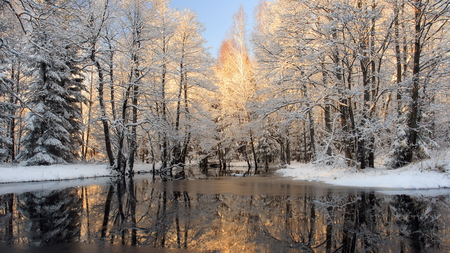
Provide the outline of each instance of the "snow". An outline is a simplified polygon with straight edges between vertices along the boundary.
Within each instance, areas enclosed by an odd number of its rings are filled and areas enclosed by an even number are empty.
[[[444,156],[441,155],[432,159],[416,163],[397,169],[377,169],[371,168],[360,170],[353,168],[345,168],[341,167],[315,164],[299,164],[301,163],[292,164],[283,169],[277,170],[277,173],[285,177],[291,177],[296,180],[313,181],[321,182],[332,185],[357,187],[374,188],[405,189],[433,189],[450,188],[450,152],[446,152]]]
[[[57,181],[77,179],[81,179],[105,177],[111,177],[113,173],[106,164],[74,164],[60,165],[38,166],[12,165],[8,165],[0,165],[0,187],[3,187],[7,183],[29,182],[52,181]],[[147,173],[152,171],[152,164],[145,164],[137,163],[134,169],[136,172]]]
[[[26,182],[49,181],[54,181],[85,178],[104,177],[111,176],[111,171],[106,165],[92,164],[72,164],[70,165],[61,165],[39,166],[4,166],[0,167],[0,183]]]

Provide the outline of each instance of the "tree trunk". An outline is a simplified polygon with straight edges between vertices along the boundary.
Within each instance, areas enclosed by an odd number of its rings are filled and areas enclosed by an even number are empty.
[[[302,130],[303,134],[303,162],[306,163],[310,162],[310,157],[308,147],[307,131],[306,128],[306,122],[303,121],[303,126]]]
[[[402,57],[400,41],[399,26],[399,22],[400,8],[398,3],[396,1],[396,5],[394,8],[394,34],[395,32],[394,41],[395,45],[396,65],[396,78],[397,90],[396,94],[397,104],[397,114],[399,118],[402,114],[402,96],[401,92],[402,75],[403,75],[402,70],[403,66],[402,65]]]
[[[258,164],[256,152],[254,142],[254,140],[253,135],[251,130],[250,133],[250,142],[252,151],[252,155],[253,157],[255,169],[254,173],[257,174],[258,174]]]
[[[342,142],[344,153],[344,155],[348,165],[351,166],[353,158],[352,153],[352,146],[351,141],[349,136],[350,134],[350,126],[349,122],[350,108],[350,100],[346,97],[345,92],[344,75],[341,64],[343,64],[341,57],[339,53],[338,48],[334,48],[332,55],[333,61],[336,70],[335,75],[338,82],[336,86],[338,90],[340,98],[339,101],[340,123],[343,131],[344,136],[342,136]],[[337,32],[335,29],[332,34],[333,39],[337,41]]]
[[[135,156],[135,155],[137,151],[137,131],[138,113],[138,109],[139,85],[134,83],[133,87],[132,106],[132,119],[131,134],[129,137],[129,145],[130,145],[127,165],[128,171],[131,175],[133,172]]]
[[[313,113],[311,108],[308,112],[309,126],[309,130],[311,150],[311,160],[313,160],[316,158],[316,154],[315,135],[315,126]]]
[[[373,112],[375,111],[376,99],[378,95],[379,86],[377,82],[377,72],[375,60],[376,55],[375,54],[375,32],[376,22],[375,18],[372,18],[372,23],[370,37],[370,74],[371,74],[370,78],[370,82],[369,99],[370,103],[367,108],[368,112],[368,117],[372,122],[373,116]],[[369,132],[368,141],[366,146],[367,150],[367,165],[370,169],[375,167],[375,141],[374,134],[376,133]],[[376,10],[376,1],[372,0],[372,11],[375,12]]]
[[[114,158],[112,150],[110,134],[108,120],[106,114],[106,108],[104,102],[104,79],[103,70],[99,62],[96,58],[96,56],[94,50],[93,50],[91,54],[91,59],[96,67],[98,76],[98,93],[99,93],[98,97],[100,108],[101,117],[101,121],[103,126],[103,131],[104,135],[106,152],[108,157],[109,164],[110,166],[114,166]]]
[[[136,224],[137,226],[136,215],[137,200],[136,197],[134,183],[133,175],[129,175],[127,185],[127,190],[129,198],[129,216],[129,221],[132,227],[131,230],[131,245],[136,247],[137,243],[137,231]]]
[[[421,41],[422,21],[422,1],[417,1],[416,3],[414,15],[415,14],[414,38],[415,37],[413,53],[413,76],[411,92],[411,99],[408,117],[408,129],[409,127],[407,142],[407,152],[405,158],[405,162],[409,163],[413,161],[414,152],[418,149],[418,145],[419,107],[419,102],[420,76],[420,65],[422,45]]]
[[[10,138],[11,143],[8,147],[9,159],[10,162],[15,162],[16,156],[16,150],[20,150],[16,147],[16,122],[15,118],[17,108],[13,107],[8,111],[11,117],[8,121],[8,134]],[[19,61],[17,64],[12,64],[11,77],[14,80],[11,83],[11,90],[15,92],[16,94],[20,94],[21,65]],[[15,105],[19,103],[18,98],[11,93],[9,95],[9,103]],[[22,135],[17,135],[18,137]]]
[[[167,72],[167,68],[166,64],[163,64],[163,67],[161,79],[161,115],[163,123],[167,123],[166,107],[165,94],[166,78]],[[165,132],[163,132],[161,138],[162,138],[161,151],[161,160],[162,164],[161,169],[162,170],[166,169],[168,165],[168,142],[167,137]]]
[[[92,107],[93,103],[93,94],[94,96],[93,87],[93,83],[94,77],[93,79],[93,74],[91,74],[91,80],[89,90],[88,112],[87,119],[87,126],[84,142],[83,140],[82,153],[82,159],[85,160],[87,159],[87,155],[89,148],[89,143],[91,128]]]
[[[331,112],[331,108],[330,104],[331,102],[328,96],[325,96],[324,101],[325,105],[324,106],[324,118],[325,130],[328,135],[332,135],[333,130],[332,127]],[[322,61],[321,65],[322,73],[322,82],[324,86],[328,86],[328,75],[325,69],[325,65]],[[331,145],[327,145],[326,156],[331,156],[332,154]]]
[[[139,54],[138,52],[140,48],[141,47],[139,39],[140,39],[140,32],[139,28],[135,28],[133,44],[133,51],[138,51],[132,54],[133,66],[130,76],[130,83],[132,83],[132,97],[131,101],[132,105],[132,117],[131,134],[128,138],[129,150],[127,165],[129,175],[133,174],[135,155],[137,151],[137,133],[138,111],[139,89],[139,84],[142,77],[141,71],[139,69]]]
[[[363,92],[362,119],[359,124],[357,129],[355,129],[357,134],[356,138],[357,161],[360,165],[360,169],[365,169],[368,165],[368,161],[367,157],[368,151],[366,145],[367,136],[365,135],[368,119],[369,121],[368,115],[370,107],[371,97],[371,76],[370,69],[372,58],[372,52],[369,52],[373,49],[371,47],[369,51],[369,37],[365,34],[361,34],[359,40],[359,49],[361,54],[359,62],[362,76]],[[358,8],[362,11],[364,10],[362,1],[358,1]]]
[[[283,165],[281,166],[286,165],[285,153],[284,148],[285,150],[284,143],[284,142],[282,138],[281,137],[276,141],[279,143],[280,147],[280,164]]]
[[[114,69],[114,52],[112,44],[112,42],[108,40],[109,57],[108,68],[109,66],[110,86],[110,97],[111,105],[112,117],[114,121],[115,121],[117,117],[115,101],[115,88]]]
[[[124,145],[126,129],[127,117],[128,97],[129,99],[131,88],[135,85],[129,85],[127,88],[123,98],[122,111],[120,122],[121,125],[118,126],[117,129],[119,137],[115,165],[115,169],[123,175],[125,175],[125,172],[126,164],[129,160],[130,159],[125,160],[124,157]]]
[[[114,192],[114,188],[113,184],[111,184],[108,191],[105,204],[104,213],[102,224],[101,233],[101,237],[102,239],[106,238],[107,226],[108,226],[110,213],[112,198]]]

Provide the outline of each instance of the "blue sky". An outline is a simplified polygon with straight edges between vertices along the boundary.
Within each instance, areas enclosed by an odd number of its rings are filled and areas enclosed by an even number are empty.
[[[233,15],[238,12],[239,8],[242,4],[247,17],[247,28],[250,29],[253,27],[253,19],[255,7],[259,4],[259,0],[172,0],[171,5],[172,7],[176,7],[181,10],[188,8],[196,13],[200,22],[204,25],[206,29],[203,34],[203,36],[207,42],[206,46],[211,47],[210,51],[213,56],[216,57],[221,44],[227,33],[233,25]],[[247,36],[251,36],[249,32]]]

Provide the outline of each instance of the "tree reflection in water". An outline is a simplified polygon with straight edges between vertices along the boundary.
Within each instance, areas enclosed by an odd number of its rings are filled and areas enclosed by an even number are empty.
[[[28,244],[34,246],[52,245],[58,243],[67,243],[76,241],[80,235],[80,215],[82,211],[81,199],[76,188],[68,188],[58,191],[52,191],[46,194],[42,194],[38,192],[33,193],[29,192],[17,195],[11,194],[0,196],[0,212],[1,220],[0,235],[3,241],[19,244]]]
[[[309,194],[293,196],[264,194],[246,195],[214,193],[209,194],[176,190],[159,189],[149,180],[135,180],[129,178],[117,181],[107,186],[94,185],[48,192],[32,192],[0,196],[0,237],[2,242],[13,244],[39,246],[71,242],[104,243],[115,245],[136,245],[160,248],[187,249],[199,251],[260,252],[384,252],[388,249],[392,252],[445,252],[449,251],[448,206],[448,196],[426,197],[403,195],[382,195],[370,191],[347,195],[343,194]]]

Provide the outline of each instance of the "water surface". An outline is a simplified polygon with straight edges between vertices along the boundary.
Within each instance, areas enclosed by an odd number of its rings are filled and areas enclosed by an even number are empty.
[[[152,182],[151,176],[141,175],[121,180],[109,179],[39,183],[0,185],[0,252],[151,252],[376,252],[448,252],[450,243],[449,218],[449,194],[447,190],[437,191],[406,191],[391,189],[371,189],[340,187],[276,177],[203,177],[202,179],[164,182]]]

